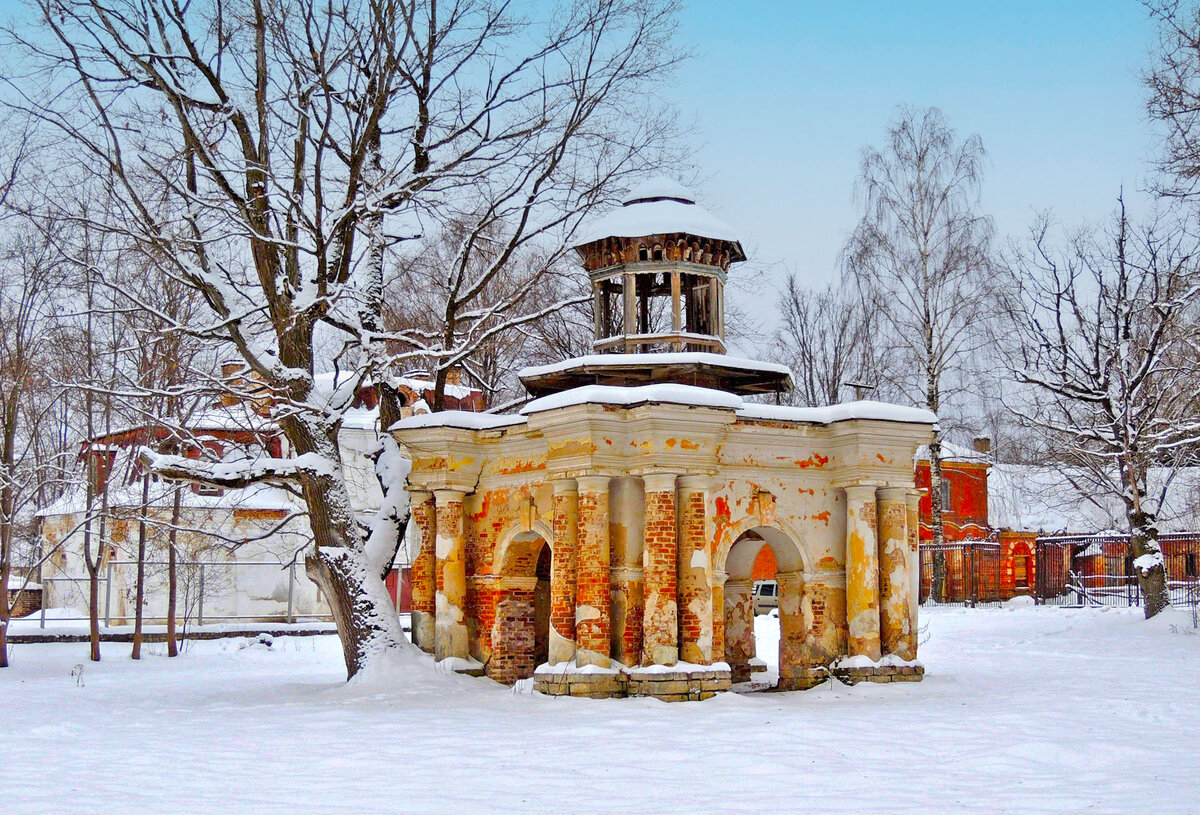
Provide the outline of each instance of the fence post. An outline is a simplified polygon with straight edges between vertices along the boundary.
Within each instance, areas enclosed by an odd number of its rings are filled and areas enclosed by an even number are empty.
[[[204,598],[205,579],[204,564],[200,562],[199,567],[199,576],[198,585],[199,595],[197,621],[197,626],[203,626]]]
[[[39,628],[44,629],[46,625],[46,600],[47,596],[46,587],[49,581],[41,582],[42,587],[43,585],[42,601],[40,608],[40,619]]]
[[[105,607],[105,614],[104,612],[105,627],[111,626],[111,599],[112,577],[113,569],[111,559],[107,564],[106,570]]]
[[[287,621],[289,624],[294,622],[293,609],[293,599],[295,580],[295,561],[293,560],[289,566],[288,576],[289,578],[287,606]]]

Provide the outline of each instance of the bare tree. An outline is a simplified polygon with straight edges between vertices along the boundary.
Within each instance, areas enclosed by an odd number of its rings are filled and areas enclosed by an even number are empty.
[[[798,282],[794,272],[788,275],[779,303],[784,323],[776,335],[780,358],[792,368],[795,386],[789,397],[796,403],[805,406],[821,406],[838,403],[848,382],[877,388],[881,379],[870,321],[861,300],[844,286],[831,284],[818,291],[810,291]]]
[[[47,245],[31,230],[20,229],[22,235],[0,253],[0,586],[5,592],[0,600],[0,667],[8,666],[7,635],[9,621],[22,592],[30,585],[40,562],[49,554],[37,547],[35,509],[53,497],[62,476],[62,449],[53,426],[58,416],[56,409],[64,394],[47,374],[52,355],[63,352],[57,306],[63,271]],[[23,575],[16,579],[14,567],[22,567]],[[15,586],[17,590],[10,601],[8,590]]]
[[[1157,180],[1159,192],[1170,197],[1194,198],[1200,181],[1200,6],[1190,0],[1143,0],[1151,20],[1158,24],[1158,40],[1153,56],[1152,68],[1143,77],[1149,91],[1147,106],[1150,116],[1165,126],[1164,152],[1159,162],[1163,175]]]
[[[1014,259],[1012,278],[1019,297],[1014,313],[1022,341],[1020,363],[1013,371],[1018,381],[1035,386],[1043,398],[1026,417],[1061,441],[1060,454],[1083,474],[1077,487],[1089,493],[1115,496],[1123,501],[1130,534],[1130,552],[1145,601],[1147,619],[1169,605],[1163,557],[1157,541],[1156,517],[1171,480],[1165,477],[1152,491],[1147,477],[1152,466],[1174,470],[1193,459],[1200,440],[1200,396],[1197,392],[1197,297],[1196,242],[1173,217],[1158,218],[1141,227],[1130,224],[1123,202],[1105,232],[1081,231],[1059,248],[1049,236],[1049,222],[1043,217],[1033,229],[1029,249]]]
[[[886,359],[885,377],[912,402],[938,413],[944,410],[975,349],[982,341],[981,322],[989,313],[992,221],[978,209],[984,149],[977,134],[959,142],[937,108],[918,110],[901,107],[882,150],[867,147],[862,158],[859,191],[866,212],[843,248],[843,263],[878,326],[880,347]],[[942,544],[941,447],[943,429],[938,425],[929,446],[933,542]]]
[[[577,0],[547,11],[540,23],[520,18],[511,4],[468,0],[257,0],[236,9],[220,3],[37,0],[38,30],[9,32],[9,47],[44,71],[45,86],[14,87],[22,109],[75,148],[75,158],[105,183],[118,215],[98,224],[161,259],[167,274],[198,291],[208,309],[204,318],[167,327],[235,350],[255,380],[240,396],[267,400],[292,455],[260,458],[244,467],[145,453],[160,476],[234,488],[263,481],[291,484],[303,495],[314,539],[305,566],[332,606],[350,676],[404,639],[381,579],[399,544],[406,506],[402,480],[388,479],[378,521],[368,530],[356,520],[340,466],[338,428],[357,388],[369,378],[377,390],[384,429],[400,417],[394,378],[407,358],[436,357],[440,378],[477,343],[527,319],[526,306],[505,296],[473,313],[473,294],[498,278],[515,254],[536,248],[551,258],[587,211],[669,131],[672,118],[651,94],[679,57],[672,47],[674,0]],[[386,332],[382,323],[385,254],[425,230],[457,223],[468,228],[450,275],[445,329],[437,336]],[[315,388],[319,344],[330,337],[343,346],[336,358],[346,373],[331,394]],[[381,472],[401,472],[394,443],[384,435]],[[121,292],[133,306],[153,310],[134,290]],[[478,273],[473,270],[484,238],[492,246]]]

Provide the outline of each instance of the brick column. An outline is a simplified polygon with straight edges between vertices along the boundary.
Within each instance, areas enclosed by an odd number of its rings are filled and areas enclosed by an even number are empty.
[[[918,609],[920,601],[921,578],[920,571],[921,561],[919,547],[919,503],[921,495],[920,490],[910,489],[905,492],[906,516],[906,531],[909,557],[910,601],[909,615],[910,619],[910,629],[915,639],[919,630],[918,621]]]
[[[576,616],[576,635],[577,641],[576,664],[609,667],[610,631],[610,564],[608,488],[609,477],[590,475],[578,478],[578,514]]]
[[[748,579],[726,580],[723,593],[725,622],[724,631],[724,661],[730,665],[732,682],[749,682],[751,675],[750,660],[756,656],[754,631],[753,588],[753,580]]]
[[[469,658],[468,635],[463,609],[466,585],[462,490],[435,490],[436,518],[436,567],[437,583],[434,657],[439,660],[454,657]]]
[[[643,476],[645,495],[644,546],[643,552],[644,586],[644,614],[642,664],[674,665],[678,660],[677,567],[677,527],[675,505],[675,473],[651,473]]]
[[[848,650],[850,656],[864,656],[876,661],[881,657],[878,579],[878,551],[876,531],[876,487],[868,485],[854,485],[845,487],[847,504],[846,543],[846,607],[848,631]]]
[[[709,563],[707,544],[706,516],[707,494],[711,479],[707,476],[686,475],[678,479],[680,520],[679,527],[678,571],[679,576],[678,605],[680,636],[680,657],[683,661],[696,664],[710,664],[714,660],[716,617],[724,607],[715,601],[716,592],[709,584],[707,575]]]
[[[915,630],[910,627],[909,549],[907,525],[906,487],[889,487],[878,490],[879,576],[881,650],[883,654],[893,654],[907,660],[915,658]]]
[[[435,617],[437,585],[435,544],[436,532],[436,516],[433,492],[415,491],[410,493],[410,502],[412,517],[417,529],[419,539],[417,552],[413,558],[410,571],[411,593],[411,625],[413,642],[424,651],[433,653],[435,645]]]
[[[571,661],[575,657],[576,645],[576,579],[578,512],[578,484],[572,479],[558,479],[553,482],[553,533],[554,537],[551,567],[551,612],[549,653],[548,662],[553,665]]]

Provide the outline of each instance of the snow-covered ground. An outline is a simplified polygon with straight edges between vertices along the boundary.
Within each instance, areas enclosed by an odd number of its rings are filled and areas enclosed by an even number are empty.
[[[180,660],[166,660],[157,644],[139,665],[127,659],[128,645],[108,644],[102,664],[85,663],[85,644],[16,645],[13,668],[0,673],[0,803],[11,812],[264,813],[331,812],[763,813],[836,812],[1200,813],[1200,637],[1183,612],[1145,624],[1136,611],[1023,608],[986,610],[939,609],[922,615],[926,680],[921,684],[826,686],[807,692],[724,696],[702,703],[665,704],[654,700],[586,700],[517,695],[489,681],[439,675],[421,658],[399,666],[393,679],[344,683],[338,644],[333,637],[277,638],[272,648],[242,639],[195,643]],[[82,663],[82,681],[71,674]]]

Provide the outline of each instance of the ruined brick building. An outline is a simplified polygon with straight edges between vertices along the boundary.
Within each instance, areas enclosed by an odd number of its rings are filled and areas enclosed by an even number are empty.
[[[520,372],[532,399],[516,416],[447,412],[402,420],[391,431],[413,462],[408,488],[421,542],[412,567],[414,635],[419,646],[460,669],[480,671],[505,683],[532,676],[543,693],[595,696],[652,695],[667,699],[703,698],[748,678],[756,653],[751,595],[753,565],[763,546],[773,551],[780,594],[779,687],[809,688],[835,670],[852,679],[918,680],[916,629],[917,500],[912,465],[915,449],[929,440],[934,417],[927,411],[860,401],[823,408],[797,408],[752,402],[746,398],[790,388],[786,367],[725,356],[724,286],[730,267],[746,257],[735,235],[674,182],[659,180],[644,185],[580,239],[577,250],[594,289],[595,354]]]

